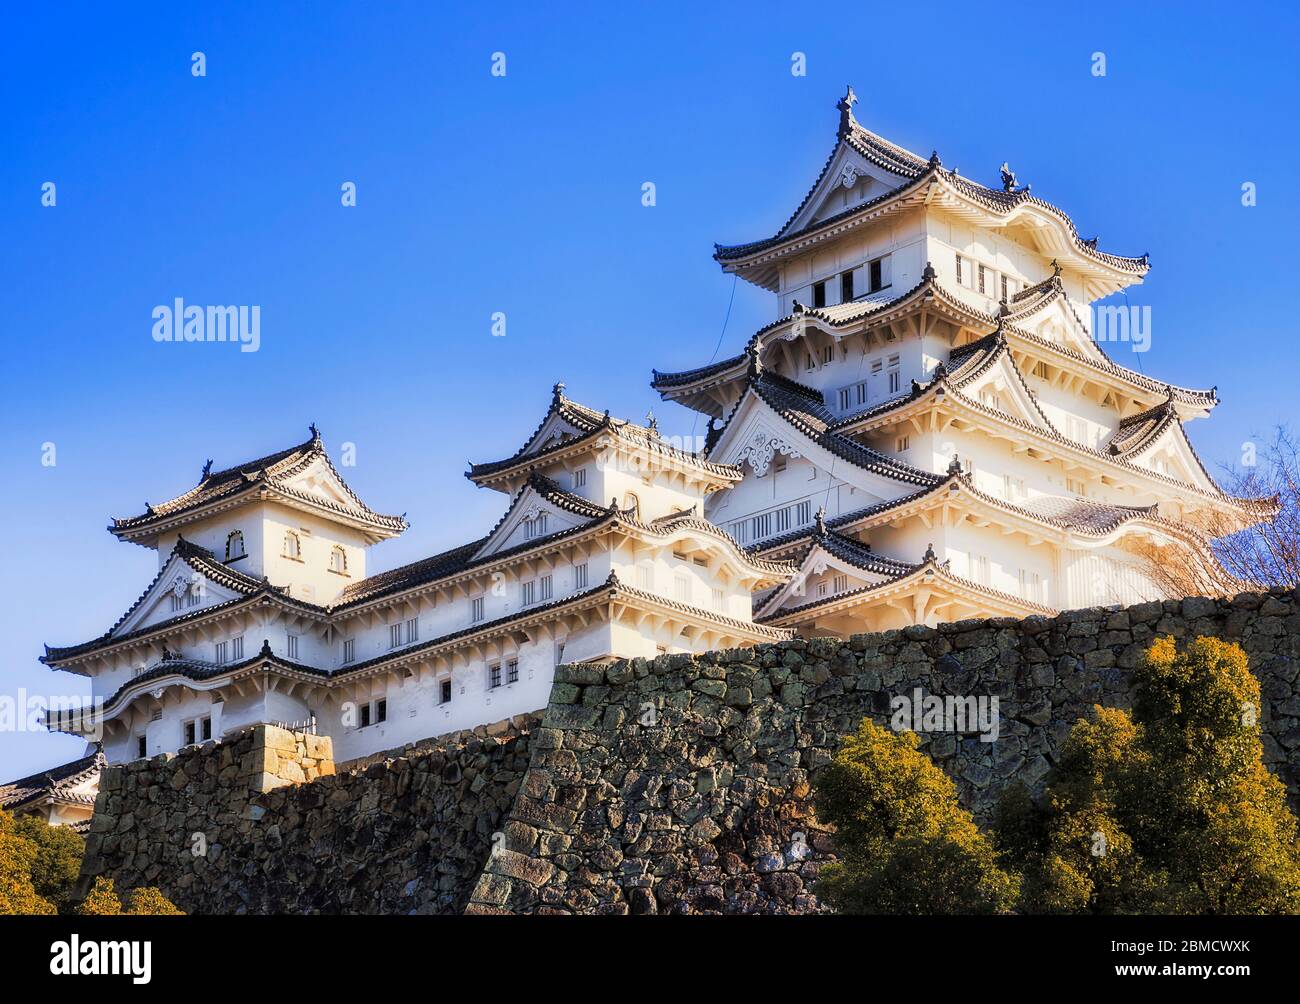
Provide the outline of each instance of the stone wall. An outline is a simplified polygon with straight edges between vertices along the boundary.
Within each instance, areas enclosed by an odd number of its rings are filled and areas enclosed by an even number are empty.
[[[962,801],[986,821],[1003,785],[1016,778],[1038,787],[1054,762],[1071,727],[1094,704],[1129,707],[1133,667],[1156,635],[1214,635],[1241,643],[1262,683],[1266,760],[1286,781],[1294,803],[1300,771],[1300,607],[1295,593],[1276,592],[1219,601],[1197,598],[1113,610],[1090,609],[1047,618],[983,620],[837,639],[822,638],[705,655],[632,660],[603,667],[561,666],[523,785],[505,827],[505,843],[490,857],[472,895],[470,912],[680,913],[806,913],[820,909],[809,887],[830,850],[829,839],[811,816],[809,780],[864,715],[886,724],[892,696],[906,693],[998,696],[1002,731],[996,743],[951,734],[921,735],[923,748],[957,783]]]
[[[155,884],[189,912],[268,912],[807,913],[821,910],[810,886],[833,848],[811,812],[811,780],[864,715],[887,723],[891,696],[913,693],[999,697],[1000,736],[990,744],[973,735],[922,734],[922,747],[955,779],[963,802],[985,821],[1004,785],[1015,778],[1039,786],[1074,723],[1096,703],[1127,708],[1137,658],[1157,635],[1213,635],[1242,644],[1262,685],[1265,758],[1296,798],[1300,771],[1300,603],[1296,593],[1279,591],[1216,601],[1199,598],[1023,620],[993,619],[835,639],[800,640],[721,653],[559,667],[545,717],[438,739],[329,773],[328,756],[301,737],[262,730],[229,742],[106,770],[81,880],[109,873],[124,887]],[[194,833],[204,834],[206,854],[191,853]]]
[[[423,743],[335,771],[328,739],[260,725],[235,738],[104,769],[81,876],[82,891],[99,873],[111,876],[121,888],[155,884],[186,913],[459,913],[518,788],[529,758],[529,732],[536,719],[525,717]]]

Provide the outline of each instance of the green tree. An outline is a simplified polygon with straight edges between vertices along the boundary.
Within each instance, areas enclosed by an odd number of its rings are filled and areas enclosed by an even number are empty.
[[[927,914],[988,914],[1009,912],[1016,899],[1018,878],[999,867],[992,843],[979,831],[969,813],[958,805],[955,784],[917,750],[919,739],[914,733],[893,733],[864,718],[856,734],[847,737],[833,761],[817,778],[815,804],[819,819],[835,826],[835,844],[839,860],[824,867],[816,887],[817,894],[842,913]]]
[[[17,832],[17,824],[10,814],[0,810],[0,914],[52,914],[56,912],[53,905],[38,894],[32,880],[32,872],[41,851],[37,845]]]
[[[1240,647],[1212,638],[1196,638],[1180,652],[1171,637],[1153,643],[1137,670],[1134,714],[1095,707],[1093,719],[1076,724],[1037,804],[1022,791],[1009,792],[1002,802],[997,829],[1001,863],[1024,873],[1022,909],[1033,912],[1240,914],[1300,912],[1300,847],[1295,816],[1287,809],[1284,786],[1262,763],[1260,688]]]
[[[89,893],[75,909],[76,914],[87,916],[131,916],[184,915],[182,911],[173,904],[155,887],[143,887],[127,891],[124,898],[119,898],[113,880],[99,875],[95,880]]]
[[[85,848],[85,840],[68,826],[49,826],[34,814],[17,819],[15,833],[36,845],[37,854],[31,869],[31,880],[38,895],[52,903],[61,913],[67,904],[78,876]]]

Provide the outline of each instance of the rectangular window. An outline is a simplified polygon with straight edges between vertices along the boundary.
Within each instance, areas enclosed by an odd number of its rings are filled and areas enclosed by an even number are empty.
[[[910,437],[905,435],[897,438],[896,443],[896,451],[900,453],[906,452],[910,447]]]
[[[231,655],[232,661],[237,661],[243,658],[244,639],[242,635],[231,639]]]
[[[495,689],[501,686],[501,668],[499,664],[493,664],[488,666],[488,689]]]
[[[719,588],[712,588],[712,605],[714,610],[721,612],[725,611],[725,599],[723,590]]]
[[[986,294],[986,276],[988,273],[984,265],[980,264],[977,268],[978,284],[978,291],[982,294]]]
[[[215,644],[215,654],[214,661],[219,665],[224,665],[229,661],[228,656],[228,643],[224,641]]]
[[[445,704],[450,703],[452,699],[452,683],[450,679],[440,681],[440,703]]]
[[[833,589],[836,594],[847,591],[848,587],[848,576],[845,574],[836,574],[833,578]]]
[[[192,720],[183,723],[183,729],[184,736],[183,740],[183,745],[193,745],[196,740],[196,721]]]
[[[796,515],[797,523],[800,527],[806,525],[812,521],[811,514],[811,503],[809,499],[796,504]]]
[[[402,643],[402,626],[399,622],[389,625],[389,631],[390,637],[389,642],[390,648],[398,648]]]
[[[586,562],[574,565],[574,578],[575,590],[582,590],[588,588],[588,566]]]
[[[174,612],[180,611],[183,607],[183,597],[172,592],[171,597],[171,611]]]
[[[200,741],[207,741],[211,739],[212,735],[211,720],[210,716],[203,716],[199,721]]]
[[[772,518],[771,513],[764,513],[752,517],[752,539],[759,540],[771,535],[772,531]]]
[[[372,709],[369,702],[364,702],[360,704],[358,709],[359,715],[358,727],[361,728],[367,727],[372,724]]]
[[[418,641],[418,618],[411,618],[406,621],[405,628],[405,640],[408,645]]]
[[[287,635],[287,657],[291,659],[298,659],[299,649],[298,643],[299,637],[294,635]]]
[[[521,605],[526,606],[533,604],[536,599],[536,583],[533,579],[525,582],[521,583]]]
[[[637,587],[646,591],[653,591],[654,587],[654,570],[652,565],[642,565],[637,568]]]
[[[956,280],[958,285],[966,285],[963,266],[964,264],[962,256],[958,253],[955,257],[956,271]]]
[[[869,275],[869,291],[873,293],[878,291],[883,288],[883,259],[878,259],[871,262],[868,267]]]
[[[509,685],[518,682],[519,676],[518,659],[512,659],[507,662],[506,668],[507,670],[506,677],[506,681]]]
[[[587,473],[586,468],[579,468],[573,472],[573,488],[576,490],[585,487],[587,482]]]
[[[850,408],[852,404],[852,388],[843,388],[839,390],[839,410],[846,413]]]
[[[143,758],[147,756],[147,744],[145,735],[140,735],[136,737],[136,753],[138,758]]]
[[[691,581],[688,577],[680,576],[675,579],[674,588],[675,599],[686,604],[691,602]]]
[[[472,622],[481,622],[484,618],[484,598],[480,596],[471,599],[471,618]]]
[[[888,376],[888,392],[891,394],[899,393],[901,389],[901,374],[899,370],[895,368],[890,370]]]
[[[990,581],[990,571],[989,560],[987,556],[972,556],[970,560],[972,569],[971,576],[978,583],[984,585],[988,585]]]
[[[386,699],[380,699],[375,704],[375,714],[374,719],[376,723],[380,723],[386,721]]]
[[[347,639],[343,641],[342,658],[342,662],[345,664],[353,662],[355,658],[355,639]]]
[[[200,591],[196,584],[192,584],[186,593],[188,607],[195,607],[199,605],[200,595]]]
[[[806,370],[811,371],[815,369],[815,359],[811,352],[805,353],[806,359]]]
[[[1001,300],[1005,303],[1008,299],[1008,281],[1007,276],[1003,274],[1000,281],[1001,285]]]
[[[854,273],[851,271],[842,272],[840,277],[841,287],[841,303],[847,303],[853,300],[855,295],[854,290]]]
[[[826,283],[822,281],[813,284],[812,290],[813,302],[812,306],[815,308],[822,308],[826,306]]]
[[[821,353],[821,361],[823,365],[828,365],[834,360],[834,345],[823,346]]]
[[[777,533],[783,533],[789,531],[791,527],[792,507],[787,507],[775,512],[775,528]]]
[[[1077,496],[1087,496],[1086,485],[1081,479],[1068,478],[1066,482],[1068,492]]]
[[[553,598],[553,578],[551,574],[540,576],[539,583],[539,599],[542,601],[547,601]]]

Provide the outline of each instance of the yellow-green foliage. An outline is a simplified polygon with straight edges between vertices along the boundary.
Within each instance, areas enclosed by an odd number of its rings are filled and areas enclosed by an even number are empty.
[[[52,914],[56,912],[53,905],[38,894],[32,880],[32,873],[41,851],[35,843],[17,833],[17,825],[11,815],[0,809],[0,914]]]
[[[28,815],[16,821],[16,833],[36,845],[37,855],[31,870],[31,879],[37,894],[54,905],[56,910],[63,911],[78,875],[85,848],[85,840],[68,826],[51,827],[35,816]]]
[[[83,915],[177,915],[182,913],[154,887],[129,890],[122,905],[110,879],[97,878],[90,893],[83,902],[73,907],[70,898],[84,852],[84,839],[66,827],[51,827],[32,815],[18,820],[0,809],[0,914],[52,914],[66,910]]]
[[[1154,642],[1137,671],[1134,715],[1096,707],[1093,720],[1076,724],[1037,806],[1021,790],[1008,793],[999,813],[998,832],[1002,863],[1024,873],[1022,909],[1028,912],[1161,913],[1294,913],[1300,911],[1300,852],[1296,820],[1286,806],[1284,785],[1262,765],[1259,686],[1240,647],[1211,638],[1197,638],[1180,653],[1171,637]]]
[[[127,915],[136,916],[183,915],[183,911],[179,910],[156,887],[144,887],[127,891],[125,901],[119,899],[112,880],[101,876],[96,878],[89,893],[76,910],[77,914],[88,916],[112,916]]]
[[[954,783],[917,750],[918,739],[913,733],[892,733],[864,718],[856,734],[847,738],[833,761],[818,778],[815,802],[819,819],[836,827],[835,845],[840,860],[824,867],[816,887],[819,895],[840,912],[901,914],[1008,913],[1016,898],[1017,880],[998,866],[991,843],[978,829],[969,813],[958,805]]]

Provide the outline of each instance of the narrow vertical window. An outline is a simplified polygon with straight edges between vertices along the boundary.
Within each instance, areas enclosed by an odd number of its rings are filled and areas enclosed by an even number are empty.
[[[136,753],[138,758],[143,758],[147,756],[147,741],[146,736],[142,734],[136,737]]]
[[[855,295],[854,288],[854,273],[851,271],[842,272],[840,277],[841,289],[841,303],[847,303],[853,300]]]
[[[824,308],[826,305],[826,283],[822,281],[813,284],[812,290],[813,298],[813,302],[812,306],[815,308]]]
[[[244,540],[242,531],[238,530],[234,530],[229,533],[226,542],[226,560],[229,561],[244,557],[246,553]]]
[[[512,659],[507,662],[507,670],[506,683],[511,684],[518,682],[519,674],[518,659]]]
[[[402,643],[402,626],[399,622],[389,625],[389,644],[390,648],[398,648]]]
[[[491,664],[488,668],[488,689],[495,689],[501,686],[501,668],[499,664]]]
[[[300,638],[296,635],[287,635],[287,657],[291,659],[298,659],[299,651],[299,647],[298,642]]]
[[[350,639],[343,640],[342,657],[342,662],[347,665],[355,660],[355,639]]]
[[[243,658],[244,650],[244,639],[242,635],[231,639],[231,655],[232,661],[237,661]]]
[[[331,548],[330,565],[330,570],[339,574],[346,574],[347,566],[346,551],[340,546],[336,545]]]
[[[883,288],[883,259],[878,259],[871,262],[869,266],[869,291],[874,293]]]
[[[300,560],[300,540],[298,535],[292,531],[288,531],[285,535],[283,545],[283,556],[291,559]]]
[[[582,590],[588,588],[588,566],[586,562],[574,565],[574,578],[575,590]]]
[[[553,578],[551,574],[547,574],[540,577],[539,582],[539,599],[542,601],[547,601],[553,598]]]
[[[956,280],[958,285],[964,285],[963,270],[963,257],[958,253],[955,257],[956,269]]]
[[[406,621],[405,626],[405,640],[406,644],[411,644],[417,641],[419,636],[418,629],[418,618],[411,618]]]
[[[484,598],[480,596],[471,599],[471,619],[474,623],[484,620]]]
[[[452,683],[450,679],[440,681],[440,703],[445,704],[450,703],[452,699]]]

